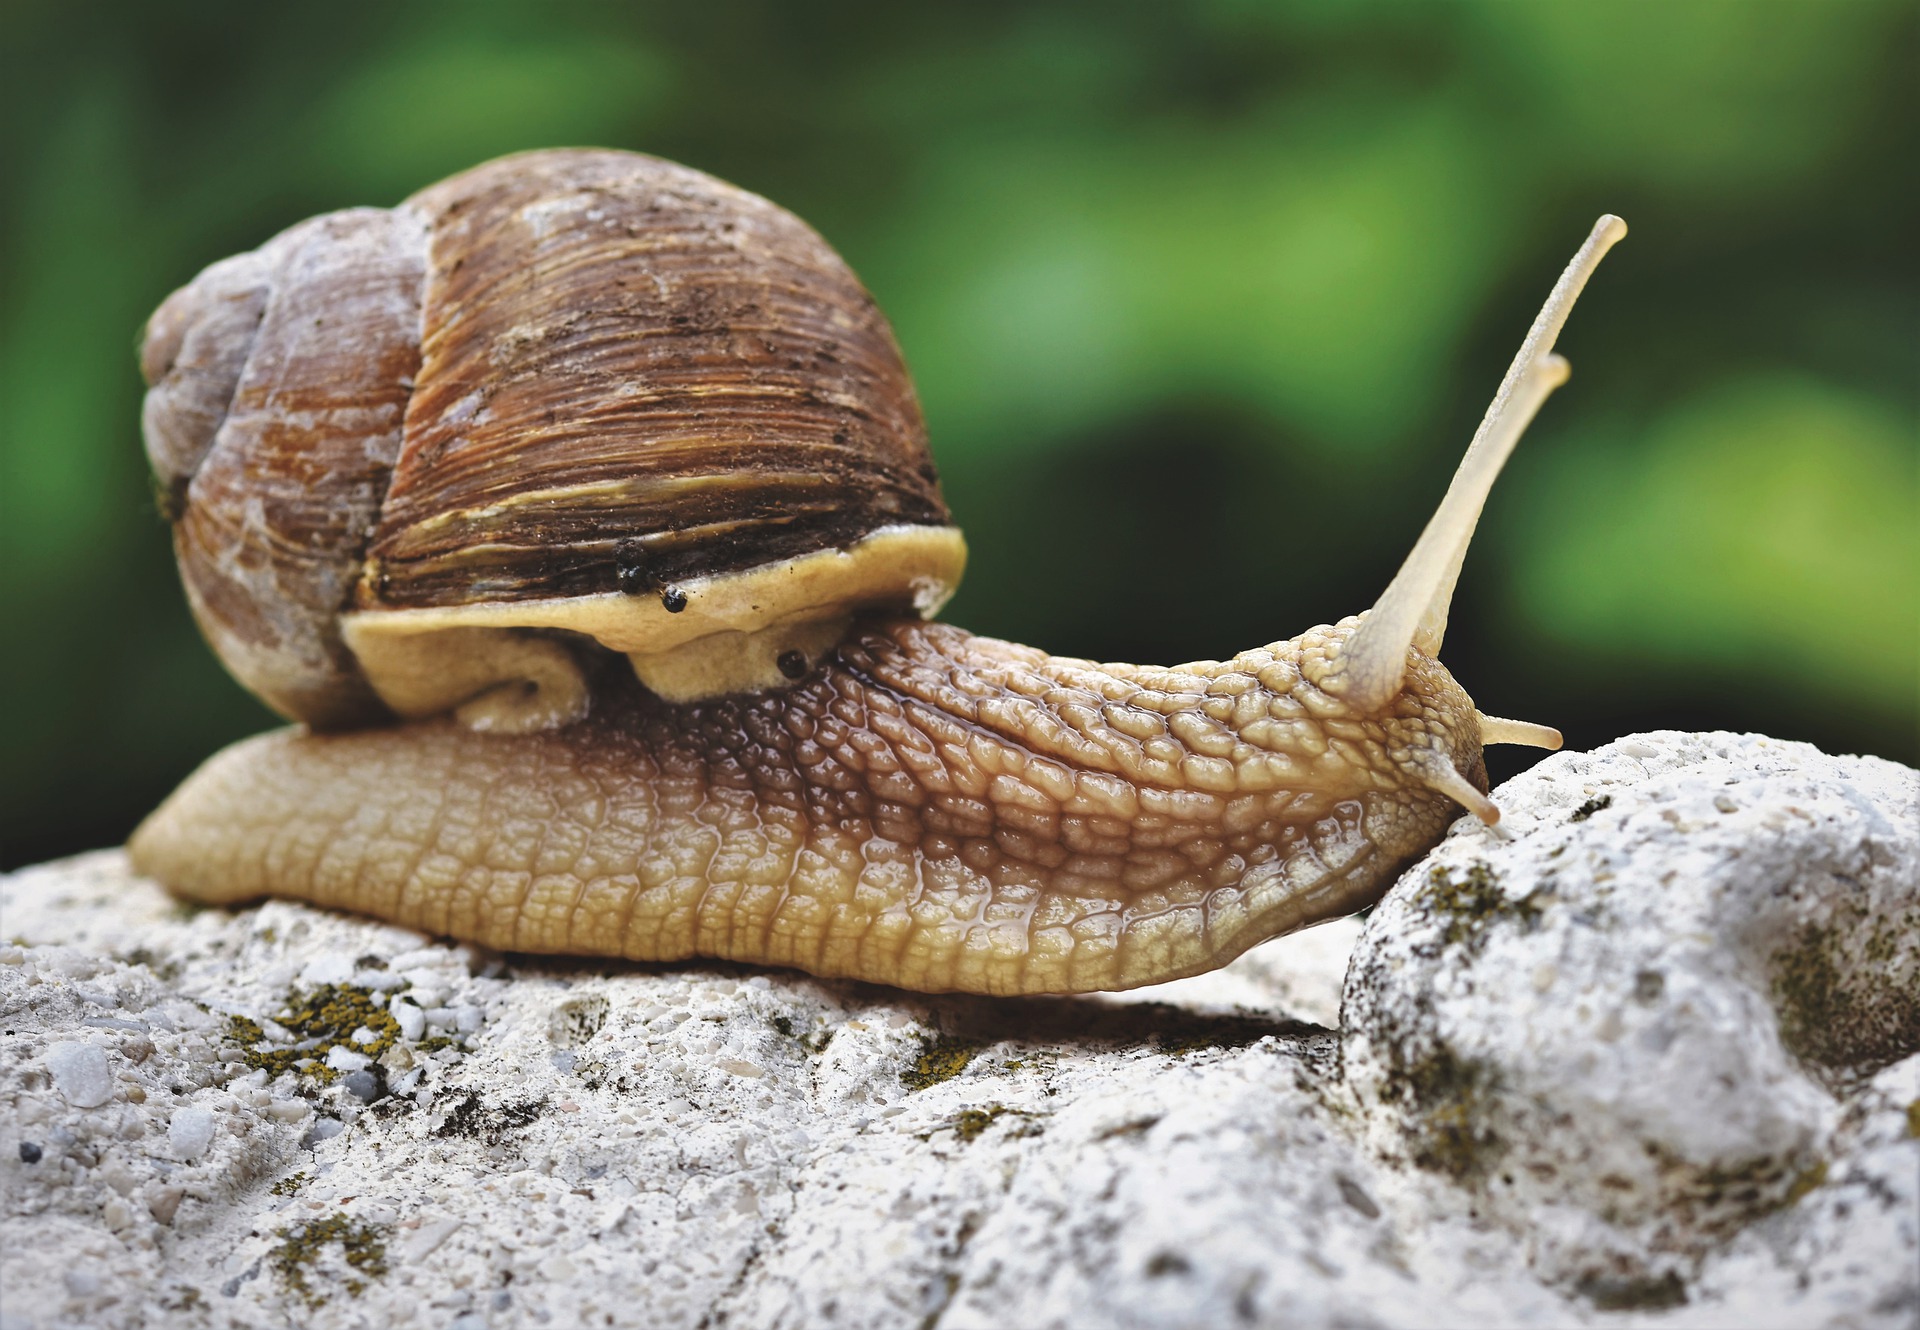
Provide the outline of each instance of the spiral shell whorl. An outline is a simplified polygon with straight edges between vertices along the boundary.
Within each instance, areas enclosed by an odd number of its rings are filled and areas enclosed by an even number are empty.
[[[265,307],[269,274],[263,251],[253,251],[210,266],[193,283],[173,293],[148,320],[140,353],[142,372],[151,389],[144,402],[142,424],[147,453],[170,517],[175,519],[185,502],[185,492],[226,417]]]
[[[144,411],[149,457],[175,500],[175,548],[196,620],[230,671],[277,710],[321,726],[349,725],[384,714],[339,637],[335,616],[349,598],[400,446],[402,415],[418,360],[419,294],[425,247],[424,227],[409,213],[353,209],[293,226],[251,254],[216,265],[168,300],[150,322],[142,359],[152,387]]]

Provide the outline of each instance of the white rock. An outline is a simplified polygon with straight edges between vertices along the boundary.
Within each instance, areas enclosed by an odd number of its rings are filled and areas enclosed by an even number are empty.
[[[448,953],[444,948],[430,946],[395,953],[388,958],[389,967],[395,971],[400,972],[415,983],[421,982],[420,974],[436,972],[449,961]]]
[[[118,1233],[127,1228],[133,1221],[135,1216],[134,1208],[123,1198],[115,1196],[107,1199],[101,1207],[100,1216],[103,1224],[109,1232]]]
[[[198,1159],[210,1148],[214,1135],[215,1126],[213,1114],[208,1109],[197,1107],[185,1107],[175,1111],[168,1128],[169,1143],[177,1156],[184,1160]]]
[[[73,980],[87,980],[100,973],[103,966],[102,959],[80,950],[66,947],[52,948],[47,958],[48,968],[66,978]]]
[[[355,969],[354,957],[343,952],[330,952],[314,956],[306,962],[299,974],[299,981],[303,986],[342,985],[352,981]]]
[[[1755,1222],[1837,1174],[1833,1137],[1858,1080],[1913,1054],[1920,1040],[1920,780],[1907,768],[1748,736],[1656,734],[1588,754],[1550,757],[1501,799],[1522,837],[1509,843],[1464,823],[1374,911],[1347,976],[1345,1065],[1379,1151],[1460,1181],[1477,1214],[1496,1218],[1533,1245],[1535,1270],[1606,1301],[1677,1297],[1728,1230]]]
[[[97,1045],[83,1042],[63,1041],[51,1045],[46,1052],[46,1064],[55,1088],[68,1103],[78,1108],[93,1108],[106,1104],[112,1096],[114,1084],[105,1050]]]
[[[439,973],[415,970],[406,976],[412,986],[396,1000],[405,1000],[424,1010],[442,1007],[447,997],[447,989],[438,982]]]
[[[28,1048],[74,1040],[92,1005],[70,986],[126,995],[154,1050],[118,1073],[146,1099],[82,1114],[60,1087],[14,1089],[5,1123],[44,1157],[6,1152],[0,1259],[9,1322],[172,1327],[181,1286],[215,1290],[222,1324],[442,1324],[1088,1327],[1370,1325],[1715,1327],[1736,1324],[1908,1330],[1920,1305],[1920,1108],[1920,777],[1902,768],[1749,737],[1655,734],[1550,760],[1498,792],[1511,841],[1465,822],[1370,915],[1262,946],[1223,971],[1120,997],[1025,1001],[921,995],[699,963],[647,968],[493,958],[292,903],[182,917],[110,853],[0,878],[0,905],[25,957],[0,969],[0,1006]],[[264,1022],[315,975],[374,989],[341,960],[376,954],[414,987],[387,1002],[400,1036],[384,1060],[395,1111],[297,1073],[266,1078],[213,1057],[230,1012]],[[226,1085],[237,1107],[219,1147],[231,1187],[191,1183],[171,1152],[128,1145],[181,1124],[176,1088]],[[302,1268],[321,1315],[272,1273],[288,1227],[327,1214],[388,1248],[389,1273],[370,1277],[331,1239]],[[62,1276],[96,1257],[105,1299],[73,1311]],[[466,1052],[410,1053],[432,1030],[460,1030]],[[131,989],[118,956],[138,945],[156,957]],[[278,934],[269,965],[255,965],[263,916]],[[336,1047],[327,1065],[350,1073],[364,1055]]]
[[[164,1225],[171,1225],[185,1196],[184,1188],[176,1186],[156,1186],[148,1192],[147,1201],[149,1212],[156,1221]]]
[[[401,1037],[410,1042],[419,1040],[424,1032],[426,1020],[422,1009],[399,995],[391,1000],[389,1010],[399,1028]]]
[[[346,1124],[341,1120],[333,1118],[318,1118],[310,1125],[302,1143],[313,1145],[330,1140],[344,1132]]]
[[[336,1071],[349,1073],[364,1070],[372,1065],[372,1058],[367,1055],[354,1052],[343,1046],[336,1045],[328,1051],[325,1061],[326,1066]]]

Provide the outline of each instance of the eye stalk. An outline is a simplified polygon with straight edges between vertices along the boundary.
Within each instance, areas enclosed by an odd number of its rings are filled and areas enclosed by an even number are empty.
[[[1529,423],[1552,391],[1568,380],[1569,364],[1551,351],[1573,305],[1603,256],[1628,230],[1623,220],[1610,214],[1601,217],[1552,290],[1510,366],[1443,499],[1396,576],[1333,659],[1319,686],[1362,713],[1380,713],[1403,688],[1410,649],[1437,658],[1444,636],[1453,592],[1468,548],[1491,488]],[[1491,826],[1500,812],[1439,753],[1423,749],[1407,773],[1429,787],[1456,799]],[[1479,715],[1482,743],[1513,743],[1555,749],[1562,737],[1549,727]]]

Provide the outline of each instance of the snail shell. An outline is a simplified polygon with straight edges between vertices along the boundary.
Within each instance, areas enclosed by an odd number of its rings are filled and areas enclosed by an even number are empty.
[[[235,675],[305,727],[236,744],[201,767],[132,837],[132,861],[176,891],[210,903],[289,895],[499,947],[667,960],[705,954],[934,990],[1053,992],[1135,987],[1217,966],[1262,939],[1367,905],[1465,809],[1494,824],[1481,746],[1499,741],[1558,747],[1553,730],[1483,715],[1437,659],[1460,566],[1492,483],[1535,411],[1568,372],[1551,349],[1575,297],[1624,224],[1604,216],[1552,291],[1433,517],[1391,585],[1367,613],[1218,661],[1159,668],[1066,659],[927,622],[958,582],[965,550],[942,502],[914,395],[888,327],[844,264],[803,224],[765,201],[687,169],[627,153],[562,151],[503,158],[425,190],[392,211],[356,210],[315,219],[203,274],[155,313],[144,349],[147,435],[195,615]]]
[[[933,615],[957,586],[966,552],[941,496],[917,400],[890,329],[860,282],[814,231],[769,202],[688,168],[626,152],[548,151],[497,160],[426,189],[391,211],[358,209],[313,219],[205,272],[155,312],[143,346],[148,452],[174,513],[177,556],[197,620],[235,676],[284,714],[327,729],[456,709],[476,728],[533,729],[578,718],[589,696],[579,655],[583,638],[626,656],[651,690],[676,701],[778,684],[808,670],[860,609],[891,607]]]

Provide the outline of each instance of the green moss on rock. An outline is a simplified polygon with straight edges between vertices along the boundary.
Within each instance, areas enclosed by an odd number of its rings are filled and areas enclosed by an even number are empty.
[[[543,1115],[550,1105],[547,1099],[513,1101],[490,1106],[484,1103],[477,1091],[468,1091],[444,1111],[439,1125],[433,1129],[434,1136],[480,1140],[491,1146],[498,1146],[521,1133],[523,1129]]]
[[[1611,795],[1602,795],[1587,800],[1569,816],[1569,822],[1578,823],[1586,821],[1597,813],[1610,807],[1612,802]]]
[[[1828,1175],[1828,1166],[1825,1160],[1821,1160],[1797,1174],[1783,1200],[1783,1208],[1795,1205],[1806,1196],[1826,1182]]]
[[[1920,928],[1920,911],[1900,920],[1866,917],[1864,910],[1838,912],[1831,922],[1806,925],[1772,957],[1772,996],[1779,1015],[1782,1043],[1801,1059],[1835,1071],[1866,1075],[1911,1055],[1920,1045],[1920,992],[1914,984],[1914,966],[1898,964],[1896,939],[1903,928]]]
[[[902,1082],[909,1091],[926,1089],[952,1079],[962,1074],[983,1046],[975,1041],[936,1035],[923,1037],[920,1049],[911,1067],[902,1072]]]
[[[1417,1049],[1397,1040],[1388,1045],[1391,1073],[1380,1094],[1386,1102],[1404,1104],[1409,1116],[1411,1157],[1416,1166],[1463,1181],[1485,1176],[1505,1150],[1505,1144],[1487,1124],[1498,1079],[1490,1066],[1461,1056],[1448,1044],[1435,1040]]]
[[[1504,920],[1517,920],[1525,927],[1532,927],[1542,913],[1541,892],[1536,890],[1515,899],[1502,890],[1499,876],[1484,862],[1475,862],[1458,878],[1447,868],[1439,865],[1430,870],[1425,891],[1418,898],[1421,905],[1444,922],[1443,940],[1448,946],[1480,944],[1491,925]]]
[[[1447,1045],[1440,1045],[1431,1055],[1414,1063],[1407,1071],[1407,1079],[1418,1114],[1413,1159],[1418,1166],[1462,1180],[1483,1176],[1505,1147],[1499,1137],[1485,1123],[1489,1106],[1487,1101],[1494,1079],[1489,1067],[1458,1056]]]
[[[954,1128],[957,1136],[964,1142],[970,1143],[981,1135],[998,1119],[1012,1111],[1005,1106],[997,1103],[982,1109],[967,1109],[962,1111],[955,1120]]]

